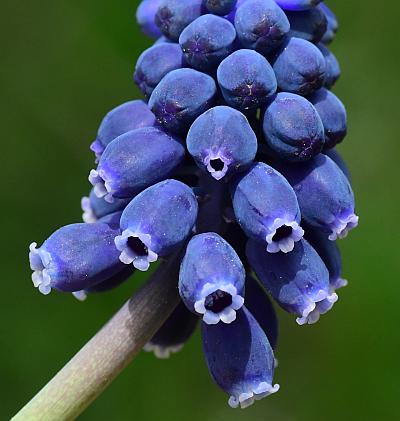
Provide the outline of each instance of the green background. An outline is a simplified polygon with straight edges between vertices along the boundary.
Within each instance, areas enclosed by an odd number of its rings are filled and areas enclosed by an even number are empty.
[[[292,317],[280,311],[281,333],[278,354],[279,366],[274,379],[281,384],[280,392],[244,411],[228,409],[224,394],[217,389],[209,378],[201,352],[199,336],[195,336],[180,354],[166,362],[142,353],[97,401],[81,416],[81,420],[265,420],[400,420],[399,399],[399,269],[399,200],[398,196],[399,124],[399,3],[394,0],[379,3],[371,0],[330,0],[330,4],[340,18],[341,30],[332,48],[341,62],[343,75],[335,90],[347,106],[351,131],[341,149],[351,168],[361,224],[342,245],[345,263],[344,274],[351,284],[340,292],[340,302],[314,326],[298,327]],[[1,2],[0,48],[1,148],[0,161],[2,214],[1,229],[0,420],[9,418],[95,333],[120,306],[141,280],[137,279],[108,294],[92,296],[83,305],[70,296],[54,292],[48,297],[41,296],[31,285],[27,254],[28,244],[34,240],[40,243],[57,227],[80,219],[80,198],[88,192],[87,173],[93,166],[93,157],[88,148],[103,115],[117,104],[139,95],[130,77],[137,57],[152,42],[140,34],[134,20],[135,1],[67,0],[6,1]]]

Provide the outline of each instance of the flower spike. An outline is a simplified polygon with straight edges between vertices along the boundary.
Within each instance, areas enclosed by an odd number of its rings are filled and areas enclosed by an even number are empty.
[[[216,324],[220,322],[228,324],[233,322],[236,318],[236,313],[242,306],[244,302],[244,292],[245,272],[242,264],[234,249],[221,237],[214,233],[207,233],[194,236],[188,244],[181,266],[179,278],[179,290],[181,298],[189,310],[202,316],[204,322],[208,324]]]

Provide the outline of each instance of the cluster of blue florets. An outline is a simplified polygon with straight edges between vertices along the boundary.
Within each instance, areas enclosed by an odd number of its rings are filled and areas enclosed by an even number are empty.
[[[62,227],[50,236],[39,249],[34,242],[29,249],[34,285],[45,295],[53,289],[72,293],[82,300],[88,293],[108,290],[127,280],[135,270],[146,271],[154,261],[174,259],[180,276],[176,281],[182,302],[145,348],[163,357],[181,348],[201,320],[204,351],[211,375],[219,386],[230,395],[229,405],[243,407],[279,389],[273,382],[277,333],[277,319],[267,293],[285,310],[296,315],[299,325],[315,323],[338,300],[337,289],[347,284],[342,277],[341,258],[335,240],[343,237],[359,223],[354,211],[354,198],[347,169],[335,147],[346,135],[346,111],[340,100],[329,90],[340,76],[339,64],[327,47],[337,31],[337,19],[326,5],[316,0],[143,0],[137,11],[138,22],[146,34],[157,39],[153,46],[142,53],[136,64],[133,78],[146,99],[127,102],[115,108],[106,115],[91,146],[96,155],[96,166],[88,177],[94,189],[82,201],[84,222]]]

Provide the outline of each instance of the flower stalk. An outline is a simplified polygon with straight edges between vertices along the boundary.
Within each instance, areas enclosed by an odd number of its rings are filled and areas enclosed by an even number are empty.
[[[132,360],[152,337],[176,307],[179,301],[177,286],[178,269],[177,260],[173,258],[166,262],[162,263],[150,278],[122,307],[111,319],[37,394],[11,420],[16,421],[36,421],[43,420],[48,421],[55,420],[60,421],[76,419],[110,384],[118,375]]]

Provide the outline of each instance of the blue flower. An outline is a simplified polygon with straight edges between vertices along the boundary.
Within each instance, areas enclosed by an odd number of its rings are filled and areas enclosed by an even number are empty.
[[[298,202],[294,191],[286,179],[277,171],[264,163],[256,163],[246,172],[238,177],[232,188],[232,200],[234,212],[238,223],[249,237],[264,243],[268,252],[275,253],[281,251],[287,253],[292,251],[295,243],[303,237],[304,232],[300,225],[301,217]]]
[[[338,238],[345,238],[350,230],[354,229],[358,224],[359,219],[355,213],[354,195],[349,181],[341,169],[326,155],[320,154],[311,161],[303,164],[294,166],[287,165],[280,168],[293,187],[297,196],[302,216],[307,223],[326,232],[332,242]]]
[[[181,143],[157,128],[144,128],[131,131],[120,136],[108,145],[100,159],[97,169],[90,172],[89,180],[94,187],[94,191],[97,197],[102,198],[109,203],[113,203],[115,199],[131,198],[141,191],[155,183],[167,178],[180,165],[184,158],[185,151]]]
[[[162,359],[169,358],[172,353],[179,352],[192,335],[197,327],[199,318],[191,312],[187,310],[185,305],[181,302],[180,302],[177,307],[147,344],[144,346],[144,350],[148,352],[153,352],[156,357]]]
[[[29,257],[31,269],[33,270],[32,279],[34,285],[42,293],[46,295],[53,289],[65,292],[72,292],[87,289],[107,279],[122,270],[123,266],[119,260],[119,253],[114,244],[114,239],[120,231],[110,228],[107,224],[98,222],[91,224],[76,224],[68,225],[57,230],[38,249],[36,242],[30,245]]]
[[[166,256],[176,250],[189,236],[196,221],[198,208],[197,200],[191,189],[181,182],[174,180],[166,180],[148,188],[134,198],[125,209],[122,214],[120,224],[122,233],[115,238],[115,245],[120,252],[120,260],[125,264],[133,264],[135,268],[144,271],[148,270],[150,263],[157,261],[159,256]]]
[[[186,141],[189,153],[193,156],[198,166],[202,169],[209,172],[214,179],[219,180],[226,176],[236,172],[252,162],[255,157],[257,150],[257,138],[246,117],[240,112],[232,108],[225,106],[218,106],[207,111],[195,120],[188,133]]]
[[[226,393],[230,395],[228,403],[233,408],[245,408],[253,404],[255,400],[259,400],[279,390],[279,384],[272,385],[275,364],[273,351],[266,335],[249,311],[244,307],[237,312],[237,317],[234,323],[211,325],[202,322],[202,329],[203,349],[210,373],[214,380]]]
[[[221,321],[228,324],[233,322],[236,317],[236,311],[240,309],[244,302],[244,293],[245,273],[242,263],[233,248],[221,237],[214,233],[207,233],[194,236],[188,244],[181,266],[179,278],[179,294],[189,310],[202,316],[205,323],[210,324],[216,324]]]
[[[338,299],[337,294],[331,291],[328,271],[324,263],[317,253],[306,240],[302,240],[296,244],[294,250],[287,254],[280,253],[274,254],[267,253],[261,244],[249,239],[247,246],[247,256],[251,265],[261,282],[283,309],[298,316],[296,320],[299,325],[315,323],[319,319],[321,312],[317,304],[321,303],[324,313],[331,309],[333,305]]]
[[[99,160],[104,150],[110,142],[119,136],[129,131],[140,128],[154,126],[156,122],[155,116],[150,110],[145,102],[140,100],[133,100],[120,105],[109,112],[103,119],[98,130],[97,137],[90,147],[94,153],[95,151],[96,159]]]

